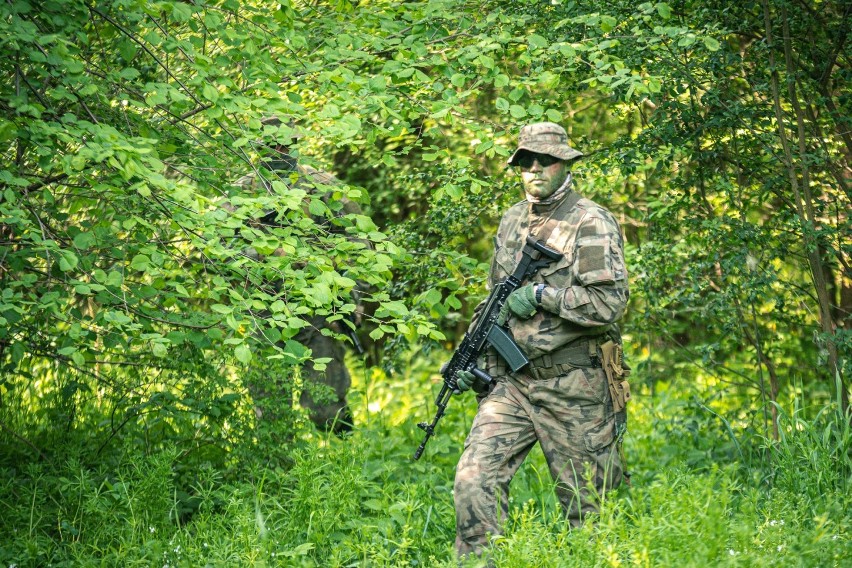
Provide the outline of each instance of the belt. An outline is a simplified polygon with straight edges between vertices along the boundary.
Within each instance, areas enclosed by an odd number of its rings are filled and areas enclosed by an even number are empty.
[[[567,374],[576,368],[598,368],[602,366],[598,353],[599,337],[595,336],[587,338],[581,338],[551,353],[546,354],[530,361],[530,366],[520,372],[538,380],[544,380]]]

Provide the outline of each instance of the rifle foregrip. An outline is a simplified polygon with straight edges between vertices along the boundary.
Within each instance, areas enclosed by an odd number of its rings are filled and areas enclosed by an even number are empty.
[[[478,379],[486,384],[492,383],[494,379],[490,375],[483,371],[477,368],[473,368],[471,371]]]

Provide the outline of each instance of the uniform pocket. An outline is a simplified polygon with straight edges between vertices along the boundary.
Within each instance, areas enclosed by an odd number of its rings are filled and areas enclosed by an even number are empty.
[[[596,423],[604,421],[606,407],[604,403],[607,387],[604,381],[598,378],[599,369],[569,368],[567,373],[551,379],[535,380],[530,383],[528,397],[531,403],[547,407],[557,414],[560,420],[577,423]]]
[[[539,274],[545,283],[556,288],[566,288],[572,284],[572,272],[571,267],[573,263],[573,259],[570,254],[566,254],[562,259],[539,270]]]
[[[579,368],[577,382],[583,393],[590,399],[601,405],[605,405],[607,401],[608,391],[608,386],[605,375],[602,369],[596,368]]]
[[[610,419],[595,427],[588,431],[584,436],[584,444],[587,451],[592,454],[596,454],[611,445],[615,440],[615,421]]]
[[[609,236],[595,236],[581,239],[577,241],[577,272],[579,281],[583,286],[604,282],[615,282],[616,276],[613,267],[613,256],[611,248],[611,240]]]

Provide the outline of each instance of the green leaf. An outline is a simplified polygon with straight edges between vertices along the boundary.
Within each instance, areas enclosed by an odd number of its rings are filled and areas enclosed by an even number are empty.
[[[85,284],[77,284],[74,289],[76,294],[83,295],[89,295],[92,293],[92,289],[89,285]]]
[[[677,44],[680,47],[688,47],[692,45],[696,42],[696,38],[694,34],[688,33],[681,36]]]
[[[527,112],[525,108],[519,105],[512,105],[509,110],[512,117],[517,119],[521,119],[527,116]]]
[[[543,37],[539,35],[535,34],[531,34],[527,38],[531,48],[536,49],[544,48],[548,46],[549,42]]]
[[[187,22],[192,16],[192,11],[191,6],[182,2],[174,2],[171,4],[172,10],[172,15],[176,22]]]
[[[704,37],[703,39],[705,46],[709,51],[713,52],[718,51],[721,47],[720,42],[714,38],[710,37]]]
[[[252,353],[250,348],[246,343],[242,343],[235,348],[234,353],[236,359],[242,363],[246,364],[250,362],[252,358]]]
[[[59,261],[59,267],[61,271],[66,272],[73,270],[77,267],[78,263],[78,259],[76,255],[72,252],[68,250],[63,250],[61,254]]]
[[[117,48],[121,56],[124,61],[128,62],[132,61],[136,53],[138,48],[136,44],[128,39],[120,41]]]
[[[168,353],[168,346],[161,342],[152,342],[151,346],[152,350],[154,356],[160,358],[166,357]]]
[[[422,301],[429,307],[430,307],[442,301],[442,292],[437,288],[432,288],[422,296]]]
[[[459,73],[454,73],[451,78],[450,81],[452,85],[458,88],[462,88],[466,81],[466,76]]]
[[[381,302],[380,306],[376,313],[381,317],[389,315],[393,317],[403,317],[409,314],[408,308],[400,301],[387,301]]]
[[[325,215],[328,210],[327,206],[319,199],[312,199],[309,204],[309,211],[313,216],[321,217]]]
[[[487,140],[477,145],[474,151],[475,154],[480,154],[491,148],[494,144],[493,140]]]
[[[215,86],[209,83],[204,85],[202,92],[203,96],[209,101],[215,103],[219,97],[219,93]]]
[[[340,135],[343,139],[355,138],[360,132],[362,127],[362,122],[355,114],[347,114],[335,123],[335,127],[339,129]]]
[[[331,304],[332,300],[332,296],[330,288],[326,285],[322,283],[317,283],[315,286],[305,291],[306,296],[312,300],[315,305],[322,306],[327,306]]]
[[[229,306],[221,304],[214,304],[209,307],[213,311],[220,314],[231,314],[234,309]]]
[[[659,3],[655,6],[658,13],[662,18],[662,19],[667,20],[671,18],[671,9],[669,5],[665,3]]]
[[[612,31],[617,26],[618,22],[614,17],[608,16],[602,16],[601,18],[600,25],[601,29],[604,33],[608,33]]]
[[[73,243],[76,248],[84,250],[89,248],[94,240],[94,235],[90,232],[82,232],[73,237]]]
[[[140,254],[134,256],[131,262],[131,268],[142,272],[147,271],[150,266],[150,261],[149,257],[145,255]]]
[[[544,113],[549,121],[557,123],[561,123],[563,119],[562,114],[557,110],[553,109],[549,109]]]

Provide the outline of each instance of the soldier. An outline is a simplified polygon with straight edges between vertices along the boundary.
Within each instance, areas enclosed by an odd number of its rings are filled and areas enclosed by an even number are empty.
[[[519,167],[527,199],[511,207],[502,218],[495,240],[496,247],[489,278],[489,287],[513,273],[528,234],[565,254],[561,260],[542,269],[509,296],[500,318],[532,363],[517,373],[511,373],[491,348],[484,366],[495,380],[487,392],[481,393],[479,407],[457,467],[454,490],[457,526],[456,550],[460,556],[482,553],[490,535],[499,534],[508,513],[508,489],[513,476],[535,442],[541,443],[564,513],[573,526],[578,526],[586,514],[597,510],[597,500],[622,482],[622,465],[617,448],[624,419],[624,394],[614,396],[602,363],[602,345],[612,346],[619,333],[614,323],[622,317],[628,300],[628,277],[623,254],[623,241],[619,225],[607,210],[573,191],[570,165],[583,154],[569,146],[565,129],[549,121],[522,127],[518,147],[507,163]],[[479,389],[471,372],[457,373],[458,390]],[[610,370],[620,373],[620,362]]]
[[[315,397],[316,389],[308,386],[301,391],[300,405],[308,410],[312,422],[319,428],[330,430],[337,434],[352,430],[352,416],[345,397],[351,384],[351,377],[344,363],[344,348],[340,341],[322,334],[322,329],[330,326],[322,316],[307,317],[308,325],[300,330],[293,339],[311,350],[313,358],[331,358],[324,371],[319,372],[306,366],[301,369],[301,376],[305,381],[329,387],[332,393],[330,400],[321,393]],[[261,189],[271,190],[270,177],[279,180],[313,194],[322,193],[325,200],[329,197],[331,188],[340,181],[330,174],[299,163],[291,153],[289,144],[277,143],[264,145],[265,159],[259,172],[246,175],[234,182],[241,190],[257,191]],[[261,124],[277,128],[289,135],[289,139],[294,141],[302,137],[302,133],[294,129],[291,124],[282,127],[282,122],[278,117],[272,116],[264,119]],[[345,198],[341,201],[342,208],[339,214],[361,214],[361,209],[357,204]],[[277,212],[271,211],[259,220],[260,225],[272,226],[276,224]],[[271,395],[263,389],[255,387],[253,394],[258,400]],[[325,218],[315,218],[316,222],[332,231],[336,230]],[[263,404],[256,404],[256,411],[262,416]],[[343,332],[350,331],[341,325],[334,329]],[[275,254],[284,254],[277,250]]]

